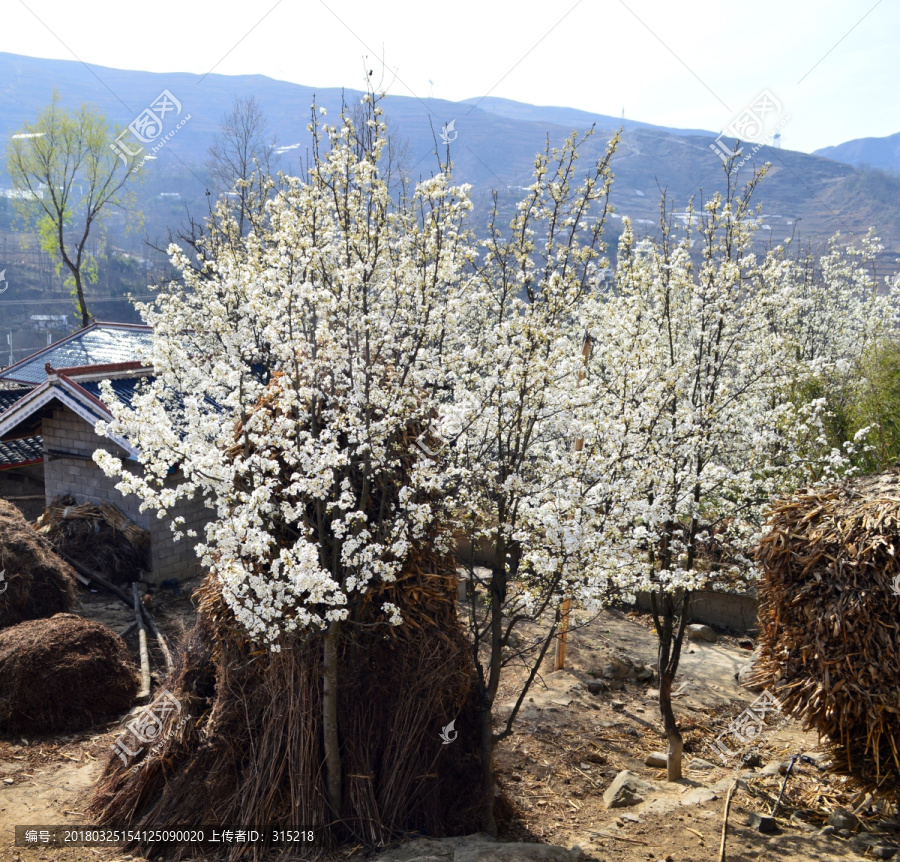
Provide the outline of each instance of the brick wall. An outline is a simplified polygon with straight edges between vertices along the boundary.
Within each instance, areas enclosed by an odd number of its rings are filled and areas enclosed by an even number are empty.
[[[118,457],[127,458],[127,453],[107,438],[99,437],[87,422],[68,408],[57,405],[52,415],[43,419],[42,428],[44,451],[44,482],[47,503],[58,495],[71,494],[80,502],[109,502],[115,505],[137,524],[151,533],[151,582],[156,583],[173,578],[181,580],[199,573],[199,563],[193,549],[194,541],[187,537],[175,542],[167,519],[158,519],[153,511],[140,512],[140,498],[135,495],[125,496],[115,488],[116,480],[106,476],[92,460],[49,456],[50,449],[92,458],[95,449],[103,449]],[[185,517],[185,528],[194,528],[202,539],[203,527],[212,513],[199,501],[181,501],[171,515]]]

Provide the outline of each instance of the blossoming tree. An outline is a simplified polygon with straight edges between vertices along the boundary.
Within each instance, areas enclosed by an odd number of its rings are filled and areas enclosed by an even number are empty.
[[[778,492],[849,470],[856,442],[834,450],[821,434],[828,414],[823,401],[798,399],[798,387],[837,352],[859,351],[867,325],[845,336],[836,319],[804,318],[804,308],[821,301],[853,309],[853,320],[864,321],[860,296],[837,282],[837,275],[800,290],[779,247],[760,257],[752,245],[756,219],[750,200],[766,170],[758,170],[745,188],[737,189],[732,159],[725,192],[707,200],[698,214],[691,209],[681,237],[672,228],[663,195],[658,239],[637,241],[628,223],[621,239],[615,283],[596,305],[591,334],[598,347],[589,360],[588,378],[596,391],[598,423],[615,414],[626,437],[615,444],[627,452],[634,471],[618,488],[622,515],[618,536],[610,532],[604,553],[616,555],[607,565],[623,590],[649,592],[659,645],[659,705],[669,746],[668,780],[681,778],[683,744],[672,707],[672,686],[678,669],[692,591],[710,584],[724,586],[732,575],[752,573],[750,560],[738,560],[736,566],[712,566],[701,558],[712,533],[729,533],[749,548],[761,522],[761,510]],[[860,273],[843,270],[855,285]]]
[[[413,444],[436,411],[444,380],[440,356],[446,304],[468,255],[459,226],[469,205],[464,189],[450,187],[444,174],[419,183],[409,198],[394,206],[378,170],[383,142],[381,108],[368,96],[362,129],[345,116],[338,126],[311,125],[317,146],[307,177],[287,179],[266,208],[264,231],[255,223],[239,244],[214,236],[207,246],[215,250],[198,267],[174,246],[171,255],[183,279],[162,289],[155,304],[140,307],[153,331],[153,380],[137,393],[130,407],[109,399],[116,415],[108,430],[128,436],[139,448],[143,471],[132,471],[112,456],[97,454],[100,466],[163,518],[179,498],[201,495],[214,512],[199,549],[204,564],[215,576],[228,609],[247,636],[277,652],[290,635],[320,636],[324,643],[323,721],[329,803],[338,817],[342,806],[337,662],[341,627],[355,624],[370,586],[393,581],[416,543],[428,542],[442,552],[450,551],[450,472],[437,460],[422,456]],[[212,231],[237,229],[224,208],[212,222]],[[403,622],[397,607],[388,603],[382,609],[383,625]]]

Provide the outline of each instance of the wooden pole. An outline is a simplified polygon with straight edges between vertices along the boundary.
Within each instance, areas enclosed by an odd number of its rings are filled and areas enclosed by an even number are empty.
[[[569,617],[571,606],[571,598],[566,595],[561,606],[561,620],[557,643],[555,670],[564,670],[569,624]],[[585,366],[589,358],[592,346],[592,340],[590,335],[586,333],[583,345],[582,354]],[[583,451],[584,437],[577,437],[574,443],[574,451],[579,452]],[[587,376],[584,367],[579,373],[578,383],[579,387]]]
[[[83,584],[87,585],[92,581],[118,597],[130,608],[133,603],[126,593],[91,570],[85,567],[59,549],[53,549],[76,570],[76,576]],[[169,672],[173,671],[174,665],[166,639],[157,626],[148,609],[141,602],[140,607],[141,615],[148,625],[159,643],[162,652]],[[130,625],[123,633],[123,637],[133,629],[134,623]]]
[[[167,642],[165,638],[157,626],[152,616],[142,602],[142,615],[156,638],[164,657],[166,664],[167,672],[171,673],[174,669],[174,664]]]
[[[560,670],[564,669],[569,625],[569,617],[571,605],[571,597],[566,597],[562,603],[561,608],[561,617],[559,633],[557,637],[557,644],[555,670]]]
[[[731,786],[728,791],[725,804],[722,830],[719,859],[718,862],[725,862],[725,853],[727,830],[728,820],[732,798],[738,783],[737,778]]]
[[[149,697],[151,684],[150,677],[149,654],[148,655],[146,630],[141,610],[141,600],[137,583],[132,583],[135,619],[138,625],[141,668],[141,689],[137,695],[138,699],[145,699]]]

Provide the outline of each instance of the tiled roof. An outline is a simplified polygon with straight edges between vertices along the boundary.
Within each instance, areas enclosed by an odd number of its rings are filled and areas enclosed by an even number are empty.
[[[0,470],[28,463],[37,463],[43,461],[43,450],[42,437],[39,435],[0,443]]]
[[[150,381],[154,378],[147,376],[137,376],[124,378],[116,378],[109,381],[119,401],[130,407],[139,381],[144,380]],[[101,391],[101,381],[76,381],[82,388],[100,401],[104,401]]]
[[[0,372],[0,381],[37,385],[47,380],[45,366],[48,362],[55,369],[139,361],[139,350],[151,346],[151,329],[137,324],[94,323],[74,334],[36,353]]]
[[[2,413],[19,400],[25,394],[31,390],[30,387],[16,387],[8,389],[0,389],[0,413]]]

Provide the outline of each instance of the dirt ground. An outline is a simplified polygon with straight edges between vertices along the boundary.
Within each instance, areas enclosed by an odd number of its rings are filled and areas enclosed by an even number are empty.
[[[767,769],[748,769],[737,756],[727,760],[717,756],[711,742],[757,695],[739,687],[734,676],[750,656],[746,639],[720,635],[718,643],[686,643],[676,686],[675,708],[685,736],[685,779],[667,784],[664,770],[643,765],[649,752],[665,750],[653,681],[625,680],[621,689],[594,694],[586,686],[613,656],[650,666],[656,659],[655,639],[647,615],[610,610],[570,635],[565,670],[542,673],[520,712],[513,735],[497,749],[499,781],[511,812],[502,826],[505,839],[582,847],[583,858],[595,862],[702,862],[718,860],[725,798],[736,778],[743,777],[731,804],[726,857],[730,862],[873,859],[857,836],[819,835],[828,811],[860,801],[841,778],[821,773],[814,763],[798,762],[792,771],[777,818],[778,834],[764,835],[746,825],[751,812],[768,814],[784,780],[774,765],[796,754],[815,751],[816,739],[790,722],[764,730],[757,748]],[[85,799],[122,724],[116,721],[87,733],[33,738],[0,738],[0,862],[38,862],[142,862],[143,858],[98,848],[15,848],[13,826],[82,824]],[[157,622],[172,640],[190,623],[193,612],[189,594],[154,590],[152,609]],[[607,810],[601,797],[616,775],[626,768],[653,786],[642,803],[632,807]],[[79,613],[122,631],[132,619],[130,611],[116,599],[81,588]],[[499,699],[498,719],[504,719],[512,707],[521,670],[511,669]],[[361,848],[347,848],[339,858],[365,859]],[[153,652],[154,673],[162,673],[162,656]],[[876,844],[896,844],[898,836],[880,836]],[[865,809],[872,824],[879,818],[876,811]],[[127,639],[136,655],[136,634]]]

